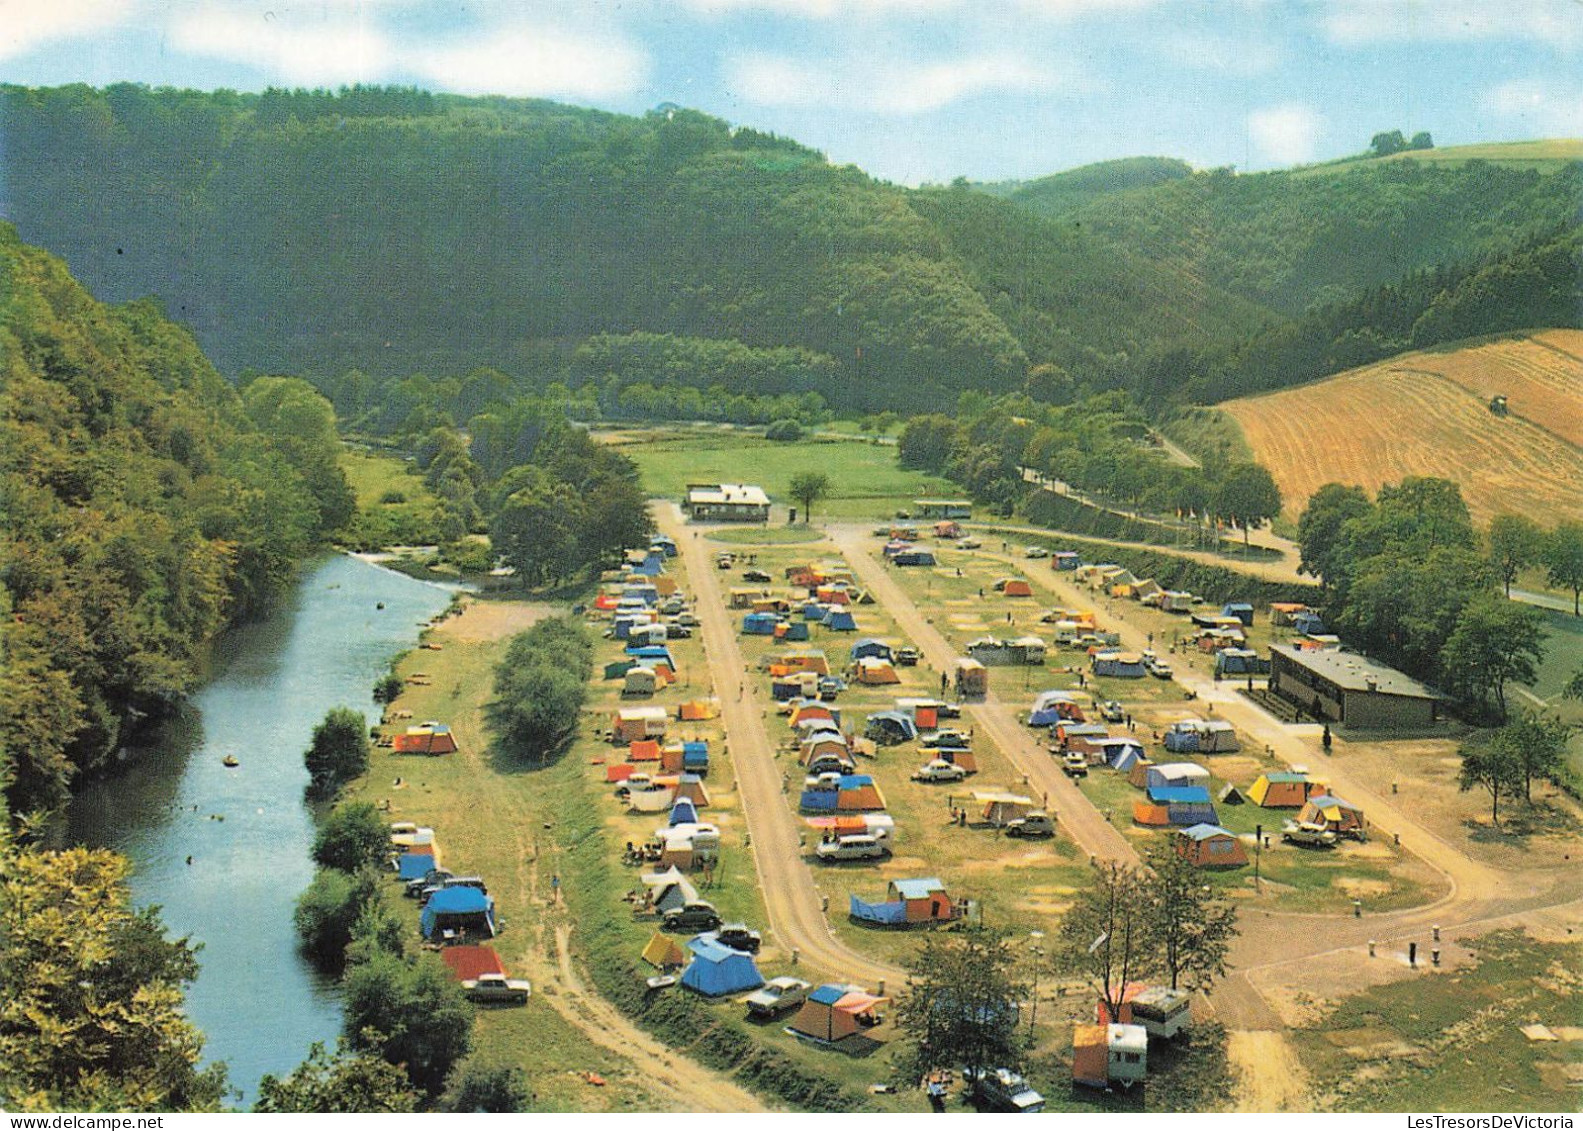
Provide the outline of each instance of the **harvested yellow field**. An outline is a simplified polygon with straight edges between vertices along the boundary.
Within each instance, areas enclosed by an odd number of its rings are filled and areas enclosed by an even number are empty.
[[[1511,338],[1453,350],[1416,352],[1299,388],[1228,402],[1221,407],[1237,421],[1258,460],[1270,469],[1282,491],[1288,515],[1299,514],[1311,494],[1327,481],[1360,485],[1371,491],[1410,475],[1439,476],[1457,481],[1478,524],[1503,511],[1524,514],[1548,526],[1559,519],[1583,519],[1583,332],[1558,330]],[[1507,396],[1510,414],[1503,418],[1489,412],[1489,399],[1498,393]]]

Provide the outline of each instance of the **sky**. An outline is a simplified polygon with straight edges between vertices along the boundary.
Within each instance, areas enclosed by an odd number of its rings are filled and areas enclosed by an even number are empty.
[[[1583,135],[1583,0],[0,0],[0,82],[40,85],[129,82],[203,89],[399,84],[460,93],[538,97],[636,115],[668,101],[795,139],[886,180],[907,184],[1024,179],[1109,158],[1144,155],[1180,157],[1199,167],[1279,168],[1360,153],[1380,130],[1429,131],[1438,145]]]

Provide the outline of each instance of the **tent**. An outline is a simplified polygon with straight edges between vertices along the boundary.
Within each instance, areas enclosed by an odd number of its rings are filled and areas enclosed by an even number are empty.
[[[694,773],[682,773],[676,787],[676,797],[678,801],[685,800],[691,801],[695,808],[699,809],[709,807],[710,803],[707,791],[700,776]]]
[[[1227,783],[1219,792],[1217,796],[1220,803],[1231,805],[1239,805],[1244,804],[1246,799],[1241,791],[1233,783]]]
[[[1034,698],[1027,722],[1029,726],[1037,727],[1054,725],[1064,720],[1085,722],[1085,714],[1074,693],[1063,690],[1046,690]]]
[[[889,814],[880,812],[841,813],[830,815],[804,817],[804,823],[809,827],[820,831],[821,835],[827,832],[835,836],[858,835],[871,835],[882,841],[892,841],[895,836],[895,820]]]
[[[663,707],[649,706],[645,707],[626,707],[618,709],[612,717],[612,742],[626,743],[664,735],[668,724],[667,712]]]
[[[821,625],[829,631],[852,632],[858,631],[853,614],[844,607],[836,606],[828,606],[821,621]]]
[[[1139,756],[1133,763],[1128,773],[1129,784],[1141,789],[1146,785],[1147,771],[1152,762],[1145,756]]]
[[[648,890],[654,909],[661,913],[689,902],[697,902],[700,898],[697,890],[676,867],[672,867],[661,873],[648,873],[640,875],[640,881]]]
[[[1169,825],[1187,827],[1198,824],[1217,824],[1218,819],[1207,789],[1201,786],[1151,786],[1146,789],[1146,797],[1134,802],[1133,818],[1136,823],[1157,828]]]
[[[457,752],[458,747],[449,726],[434,722],[427,722],[422,725],[408,728],[405,733],[395,736],[394,753],[438,755]]]
[[[764,980],[750,954],[730,948],[712,939],[697,937],[688,943],[693,958],[681,977],[682,984],[705,996],[716,997],[754,989],[764,984]]]
[[[698,823],[697,807],[688,797],[677,797],[669,810],[668,825],[672,827],[685,824],[694,824]]]
[[[1191,719],[1173,723],[1168,729],[1164,737],[1164,745],[1167,751],[1175,753],[1233,753],[1241,747],[1232,724],[1221,720],[1207,720]]]
[[[1021,598],[1033,596],[1030,584],[1026,580],[1016,579],[1009,579],[1005,584],[1002,590],[1003,596]]]
[[[459,981],[473,980],[485,974],[495,974],[504,975],[505,969],[497,953],[492,947],[482,946],[461,945],[444,948],[440,953],[441,958],[455,979]]]
[[[1311,795],[1325,792],[1322,783],[1310,780],[1306,774],[1294,772],[1263,773],[1249,788],[1247,794],[1254,804],[1267,808],[1302,808]]]
[[[651,668],[634,666],[625,673],[622,691],[622,696],[652,696],[659,689],[660,683],[656,672]]]
[[[877,638],[865,637],[857,640],[851,645],[849,655],[854,662],[867,657],[872,657],[890,661],[892,657],[892,650],[890,645],[886,642]]]
[[[806,622],[781,620],[776,624],[773,635],[776,640],[794,642],[806,641],[810,639],[810,633]]]
[[[807,672],[823,675],[830,674],[828,661],[822,650],[813,648],[786,651],[777,655],[766,655],[760,662],[760,667],[772,676],[776,676]]]
[[[1136,740],[1123,737],[1112,737],[1090,744],[1099,750],[1107,765],[1112,769],[1124,772],[1130,771],[1139,760],[1145,758],[1143,746]]]
[[[1142,678],[1146,673],[1142,656],[1138,653],[1118,651],[1103,651],[1095,654],[1092,659],[1092,667],[1095,675],[1125,678]]]
[[[1227,648],[1216,652],[1215,671],[1216,676],[1259,675],[1268,674],[1270,670],[1270,661],[1261,657],[1253,649]]]
[[[628,761],[632,763],[649,762],[657,762],[661,760],[662,751],[658,740],[644,739],[629,743],[628,752]]]
[[[675,796],[674,778],[667,781],[656,781],[646,788],[634,790],[628,795],[627,802],[629,809],[638,812],[661,812],[669,808]]]
[[[480,935],[491,938],[497,933],[493,899],[477,888],[467,887],[451,887],[435,892],[424,906],[420,919],[421,933],[426,940],[433,941],[454,935]]]
[[[637,665],[637,661],[633,659],[626,659],[605,665],[603,669],[603,679],[608,680],[622,679],[629,670]]]
[[[1196,824],[1179,830],[1176,838],[1175,849],[1178,855],[1199,867],[1234,867],[1245,866],[1248,862],[1244,846],[1233,834],[1218,825],[1208,824]]]
[[[676,557],[678,553],[677,543],[667,535],[657,534],[651,536],[649,545],[651,550],[656,550],[660,552],[666,557]]]
[[[817,586],[814,593],[815,598],[824,604],[844,605],[849,604],[851,599],[849,589],[845,583]]]
[[[788,1026],[790,1030],[824,1043],[835,1043],[879,1023],[878,1007],[888,1000],[845,985],[824,984],[812,991],[801,1009]]]
[[[874,741],[886,745],[890,745],[913,740],[917,737],[917,728],[910,718],[898,711],[879,711],[869,715],[865,723],[864,735]]]
[[[1254,614],[1253,606],[1246,602],[1232,602],[1226,604],[1222,610],[1222,615],[1235,618],[1245,627],[1252,625]]]
[[[1329,794],[1313,794],[1307,801],[1298,816],[1299,823],[1322,824],[1336,834],[1362,837],[1365,825],[1363,811],[1359,806]]]
[[[889,882],[885,902],[869,903],[853,895],[849,895],[849,913],[852,918],[864,922],[890,926],[951,922],[962,915],[962,907],[954,902],[948,894],[942,881],[934,877],[897,880]]]
[[[661,932],[656,932],[645,946],[641,955],[644,961],[663,971],[679,968],[688,963],[688,953],[676,939]]]
[[[1110,737],[1107,725],[1102,723],[1092,723],[1063,720],[1052,729],[1052,733],[1061,746],[1085,752],[1097,748],[1097,744]]]
[[[741,632],[747,635],[759,635],[772,636],[779,619],[775,613],[769,612],[754,612],[748,614],[743,618]]]
[[[402,881],[420,879],[437,866],[437,860],[433,855],[410,852],[405,852],[397,859],[397,878]]]
[[[704,721],[718,717],[721,712],[721,704],[719,698],[710,698],[687,701],[681,704],[678,709],[678,717],[684,721]]]
[[[886,806],[882,795],[871,777],[867,775],[843,775],[830,787],[822,785],[818,788],[804,790],[799,801],[800,808],[809,812],[858,812],[868,810],[883,810]]]
[[[1208,770],[1194,763],[1186,762],[1155,763],[1146,770],[1145,786],[1208,786],[1211,776]]]
[[[867,685],[882,685],[897,684],[901,682],[900,678],[889,660],[875,657],[865,657],[857,661],[857,682]]]
[[[840,713],[838,708],[831,707],[821,703],[810,701],[806,701],[795,706],[791,714],[789,725],[794,728],[800,728],[804,722],[828,722],[838,726]]]
[[[606,766],[606,775],[605,779],[607,783],[622,783],[628,781],[635,771],[635,767],[627,763],[614,763]]]
[[[937,564],[934,553],[928,549],[912,548],[908,547],[892,555],[892,563],[897,566],[933,566]]]
[[[1010,662],[1014,664],[1041,665],[1045,662],[1046,646],[1039,637],[1032,635],[1005,641],[1004,645]]]
[[[1002,826],[1012,820],[1022,818],[1036,807],[1032,798],[1009,793],[992,791],[975,791],[972,795],[975,801],[983,804],[981,816],[983,820],[997,826]]]
[[[968,773],[976,773],[978,769],[976,757],[969,748],[958,746],[934,746],[927,751],[931,756],[958,766]]]
[[[920,731],[937,729],[941,708],[946,705],[937,700],[906,697],[895,699],[895,710],[908,717]]]

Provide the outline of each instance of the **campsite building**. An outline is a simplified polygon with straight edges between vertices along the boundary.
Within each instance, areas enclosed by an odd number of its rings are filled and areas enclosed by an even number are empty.
[[[1427,686],[1379,662],[1352,653],[1302,650],[1284,645],[1271,645],[1270,690],[1307,711],[1331,721],[1358,727],[1380,728],[1428,726],[1438,720],[1441,697]]]
[[[788,1026],[790,1030],[823,1043],[835,1043],[880,1023],[879,1009],[888,999],[866,993],[860,989],[844,985],[824,984],[812,991],[801,1009]]]
[[[739,522],[768,522],[771,503],[761,487],[744,484],[688,484],[684,508],[692,521]]]

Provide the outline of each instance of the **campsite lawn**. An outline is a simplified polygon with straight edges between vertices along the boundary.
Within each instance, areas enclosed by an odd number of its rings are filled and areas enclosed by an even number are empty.
[[[792,475],[814,470],[828,476],[833,486],[829,497],[814,506],[814,520],[882,518],[911,507],[917,497],[959,497],[961,488],[941,478],[899,467],[894,445],[824,435],[791,443],[769,441],[749,431],[677,427],[627,431],[605,438],[621,444],[623,450],[639,467],[645,488],[651,496],[680,500],[689,482],[748,482],[763,486],[778,508],[797,505],[787,493]]]
[[[1320,1093],[1336,1097],[1331,1111],[1576,1111],[1575,1041],[1529,1041],[1520,1027],[1536,1023],[1554,1028],[1583,1026],[1583,1004],[1577,971],[1583,968],[1583,944],[1572,941],[1541,941],[1509,929],[1458,942],[1476,951],[1476,964],[1439,973],[1425,972],[1342,999],[1293,1036]]]

